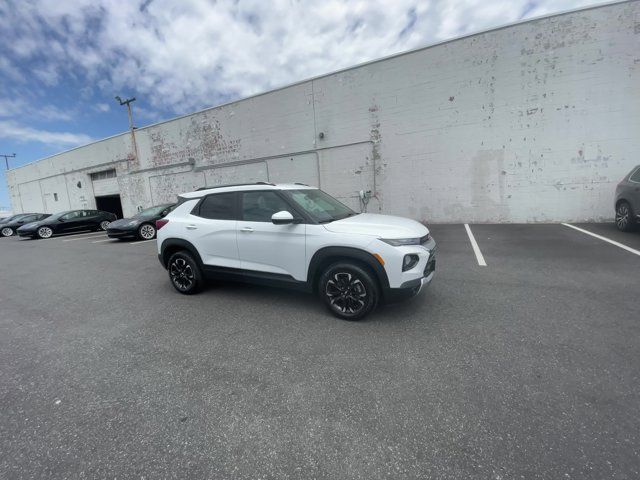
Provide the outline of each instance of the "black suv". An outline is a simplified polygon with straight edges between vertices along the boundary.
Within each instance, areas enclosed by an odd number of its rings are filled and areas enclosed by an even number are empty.
[[[640,221],[640,165],[638,165],[618,184],[615,196],[615,222],[618,229],[626,232],[632,230],[635,224]]]
[[[18,235],[23,236],[29,236],[35,238],[50,238],[53,234],[64,233],[70,233],[91,230],[106,230],[111,222],[117,219],[115,214],[103,211],[86,209],[88,210],[76,210],[60,212],[52,215],[42,220],[24,225],[17,230]]]

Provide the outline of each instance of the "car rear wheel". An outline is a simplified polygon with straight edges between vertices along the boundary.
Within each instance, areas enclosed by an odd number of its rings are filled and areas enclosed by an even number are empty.
[[[156,237],[156,231],[155,227],[150,224],[144,224],[139,227],[138,232],[138,237],[143,240],[150,240]]]
[[[5,227],[0,232],[3,237],[8,237],[14,235],[14,233],[15,233],[13,229],[9,227]]]
[[[370,273],[359,265],[343,262],[339,262],[328,267],[321,276],[319,283],[319,293],[328,309],[339,318],[347,320],[361,320],[376,307],[379,297],[379,291],[376,281]]]
[[[615,218],[616,227],[621,231],[626,232],[630,231],[633,227],[633,213],[630,204],[626,202],[620,202],[616,209],[616,213]]]
[[[53,234],[53,230],[50,227],[44,226],[37,229],[37,236],[42,239],[50,238]]]
[[[106,220],[104,221],[102,221],[99,226],[101,230],[106,231],[109,226],[110,222]]]
[[[171,256],[168,263],[168,271],[170,278],[172,284],[177,291],[183,294],[193,294],[198,292],[203,286],[203,278],[202,273],[197,263],[188,251],[180,251]]]

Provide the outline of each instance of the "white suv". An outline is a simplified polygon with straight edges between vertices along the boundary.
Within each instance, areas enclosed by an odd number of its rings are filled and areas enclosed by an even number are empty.
[[[280,285],[318,293],[332,313],[342,319],[359,320],[374,309],[380,300],[391,301],[414,296],[433,279],[435,266],[435,243],[426,227],[416,221],[394,216],[355,212],[321,190],[301,184],[280,184],[256,183],[208,188],[180,195],[178,206],[164,218],[157,221],[157,244],[160,263],[168,270],[171,283],[182,294],[192,294],[201,289],[206,278],[228,279]]]

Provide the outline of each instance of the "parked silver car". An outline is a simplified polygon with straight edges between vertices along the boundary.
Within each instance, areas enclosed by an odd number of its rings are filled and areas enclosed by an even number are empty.
[[[640,222],[640,165],[638,165],[618,184],[615,196],[615,222],[618,229],[625,232],[633,229],[635,225]]]

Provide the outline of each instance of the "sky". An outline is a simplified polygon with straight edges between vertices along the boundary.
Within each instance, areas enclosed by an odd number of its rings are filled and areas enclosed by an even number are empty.
[[[135,125],[139,127],[265,91],[359,63],[528,18],[594,4],[593,0],[167,0],[0,0],[0,154],[17,154],[9,160],[11,168],[127,130],[127,110],[116,102],[113,96],[136,97],[134,108]],[[3,165],[0,181],[0,211],[10,207]]]

